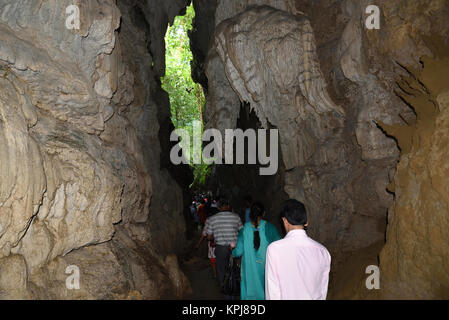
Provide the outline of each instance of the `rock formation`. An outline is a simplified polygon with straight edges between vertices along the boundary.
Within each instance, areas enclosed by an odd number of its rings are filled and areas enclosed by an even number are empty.
[[[396,201],[390,212],[386,244],[381,253],[380,258],[382,275],[385,286],[382,291],[383,297],[392,298],[449,299],[449,266],[448,255],[449,251],[448,186],[447,179],[448,171],[447,159],[448,155],[449,105],[449,49],[444,50],[440,47],[436,49],[434,58],[426,57],[422,59],[422,68],[418,70],[406,70],[411,73],[400,82],[400,94],[413,108],[417,115],[417,120],[407,126],[395,127],[384,126],[387,132],[397,137],[401,151],[401,157],[393,183],[390,187],[396,194]]]
[[[163,7],[153,3],[144,4],[137,2],[119,3],[120,9],[113,2],[74,1],[80,7],[80,30],[66,28],[66,10],[71,1],[5,1],[0,1],[0,156],[1,160],[0,217],[0,298],[159,298],[165,296],[183,296],[188,286],[173,255],[183,240],[184,230],[182,190],[160,163],[159,124],[165,117],[157,108],[168,104],[168,97],[163,94],[155,78],[164,71],[164,49],[163,36],[169,21],[187,4],[182,1]],[[80,268],[80,290],[68,290],[65,285],[66,269],[70,264]],[[149,37],[148,22],[153,15],[162,19],[153,22],[155,31]],[[160,195],[170,192],[177,201],[165,202]],[[157,227],[161,220],[170,225],[164,229]]]

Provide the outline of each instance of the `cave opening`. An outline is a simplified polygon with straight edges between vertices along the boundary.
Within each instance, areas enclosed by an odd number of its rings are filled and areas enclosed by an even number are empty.
[[[194,5],[193,1],[174,17],[173,23],[168,25],[164,38],[165,48],[165,71],[164,76],[160,78],[162,89],[167,92],[169,100],[169,113],[173,131],[169,134],[176,136],[176,142],[171,139],[173,144],[179,144],[180,148],[179,153],[183,159],[182,166],[188,168],[192,173],[189,184],[182,184],[183,194],[185,229],[185,244],[178,252],[180,267],[189,280],[192,290],[191,299],[223,299],[220,290],[211,272],[210,266],[206,258],[208,247],[205,240],[200,248],[193,249],[203,231],[198,223],[192,219],[190,208],[191,202],[200,203],[196,201],[200,194],[204,195],[208,187],[214,165],[205,163],[203,159],[203,142],[202,138],[205,127],[204,114],[206,102],[205,89],[201,83],[194,76],[194,54],[192,50],[192,34],[196,25]],[[171,154],[171,149],[165,151]],[[186,138],[181,132],[187,134]],[[173,159],[169,159],[173,164]]]
[[[161,79],[162,88],[168,93],[170,101],[170,108],[171,120],[176,130],[185,130],[191,138],[195,139],[198,135],[202,136],[204,127],[203,113],[206,101],[202,86],[192,78],[192,66],[193,56],[190,43],[190,34],[193,28],[193,23],[195,16],[195,11],[192,2],[185,10],[185,14],[176,16],[172,25],[168,27],[164,38],[165,42],[165,75]],[[194,179],[190,186],[190,190],[194,192],[202,189],[206,186],[206,181],[211,171],[211,165],[207,164],[202,161],[198,163],[193,160],[197,157],[202,158],[202,140],[198,138],[200,145],[196,148],[196,142],[181,139],[180,143],[183,155],[188,159],[189,166],[192,171]]]

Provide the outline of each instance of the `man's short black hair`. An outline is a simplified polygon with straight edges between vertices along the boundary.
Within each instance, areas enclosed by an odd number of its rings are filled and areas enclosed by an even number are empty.
[[[229,206],[230,203],[228,199],[224,197],[222,197],[222,199],[221,197],[217,203],[217,207],[219,208],[222,208],[228,206]]]
[[[304,204],[294,199],[289,199],[283,203],[283,206],[281,210],[281,217],[285,217],[290,224],[293,225],[299,225],[303,226],[308,223],[307,222],[307,213]]]

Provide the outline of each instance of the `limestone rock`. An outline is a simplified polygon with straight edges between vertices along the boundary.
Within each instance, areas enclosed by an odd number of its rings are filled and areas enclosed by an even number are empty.
[[[170,263],[172,276],[165,274],[163,257],[178,247],[183,235],[183,219],[174,219],[173,228],[167,228],[167,236],[158,241],[151,237],[151,223],[159,218],[157,210],[160,200],[154,197],[153,188],[175,190],[179,201],[168,204],[164,211],[182,218],[182,194],[175,181],[159,172],[160,162],[158,101],[149,102],[150,92],[162,91],[155,81],[150,58],[145,72],[135,67],[139,60],[130,61],[125,58],[130,51],[143,52],[148,58],[147,45],[148,30],[140,30],[134,42],[127,42],[117,31],[120,26],[123,34],[134,32],[139,22],[130,20],[130,11],[139,9],[137,3],[126,3],[119,9],[115,1],[16,1],[2,0],[0,6],[0,185],[0,298],[113,299],[134,297],[153,298],[182,295],[189,283],[180,284],[183,275],[176,263]],[[185,5],[184,1],[158,6],[156,0],[141,10],[160,19],[154,22],[152,46],[159,69],[163,69],[164,58],[163,41],[166,26]],[[81,289],[69,290],[66,286],[66,266],[76,265],[81,271]],[[66,7],[73,4],[80,9],[80,30],[66,28]],[[150,199],[153,194],[155,216],[150,219]],[[163,247],[168,251],[161,254],[152,247]],[[125,241],[132,253],[121,249]],[[153,136],[146,146],[141,143],[149,136]],[[141,255],[149,255],[154,260],[146,261]]]
[[[284,128],[280,133],[280,140],[283,157],[287,169],[304,164],[316,149],[315,140],[324,140],[338,121],[322,123],[319,115],[334,112],[343,116],[345,112],[330,100],[325,89],[325,84],[317,61],[314,43],[313,32],[307,19],[302,19],[268,7],[254,7],[230,20],[225,21],[216,28],[216,47],[225,66],[227,77],[242,101],[248,102],[255,111],[265,129],[268,121],[275,126]],[[291,134],[299,131],[304,131],[301,135]],[[315,125],[306,126],[311,120]],[[299,129],[307,126],[307,130]],[[301,145],[301,151],[296,147]]]
[[[389,299],[394,298],[447,299],[449,295],[449,267],[448,258],[449,228],[448,195],[449,186],[447,182],[448,169],[447,160],[449,150],[447,141],[449,134],[449,82],[446,75],[449,71],[449,49],[445,55],[431,59],[427,58],[423,59],[423,68],[403,80],[402,87],[409,92],[402,95],[417,111],[417,122],[408,127],[386,127],[387,131],[398,137],[399,144],[403,150],[394,180],[396,199],[393,209],[395,214],[390,220],[387,235],[387,242],[380,255],[380,263],[382,275],[382,297]]]
[[[0,263],[1,267],[0,271],[0,299],[29,299],[30,297],[27,291],[27,275],[26,264],[24,260],[21,256],[16,255],[13,255],[0,259]]]

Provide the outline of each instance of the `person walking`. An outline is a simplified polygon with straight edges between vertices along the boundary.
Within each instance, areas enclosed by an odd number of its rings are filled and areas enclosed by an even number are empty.
[[[240,295],[242,300],[265,300],[265,264],[266,252],[268,245],[274,241],[281,239],[278,231],[274,225],[263,219],[265,211],[264,206],[260,203],[255,202],[251,207],[250,214],[250,222],[246,223],[239,233],[237,244],[232,252],[233,257],[242,257],[241,268],[241,286]]]
[[[212,238],[208,241],[208,258],[210,262],[212,270],[215,279],[217,277],[216,268],[216,267],[215,244]],[[207,218],[200,238],[198,242],[195,246],[196,249],[200,249],[199,248],[202,242],[206,237],[207,239],[207,234],[206,232],[208,228],[208,225],[210,221],[210,218]]]
[[[197,228],[199,221],[199,217],[197,212],[197,208],[196,201],[193,201],[190,207],[190,211],[193,222],[193,223],[195,226],[195,228]]]
[[[206,218],[206,210],[205,201],[203,197],[201,197],[199,204],[197,208],[197,212],[199,219],[200,227],[203,228],[205,224]]]
[[[219,212],[209,218],[209,221],[206,232],[208,236],[208,240],[214,239],[215,245],[216,266],[217,276],[220,285],[222,288],[224,281],[226,267],[229,262],[230,254],[231,256],[230,244],[237,241],[239,231],[243,226],[240,217],[236,214],[230,211],[229,212],[230,205],[227,199],[222,198],[218,201],[217,205]]]
[[[242,209],[242,216],[241,216],[245,223],[247,223],[251,221],[250,218],[250,213],[252,202],[253,202],[252,199],[251,195],[248,195],[244,197],[244,205]]]
[[[281,211],[281,215],[287,235],[284,239],[272,243],[268,246],[266,258],[265,287],[267,300],[325,300],[327,295],[329,276],[331,261],[331,257],[327,249],[319,243],[308,237],[305,229],[308,225],[305,206],[300,202],[291,198],[285,202]]]

